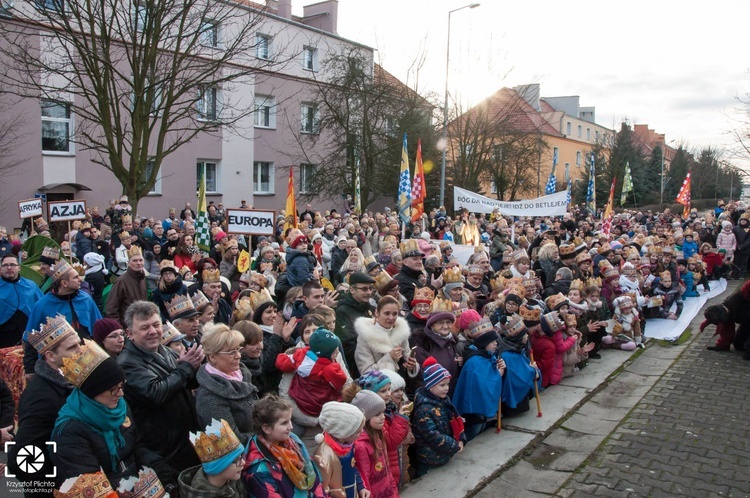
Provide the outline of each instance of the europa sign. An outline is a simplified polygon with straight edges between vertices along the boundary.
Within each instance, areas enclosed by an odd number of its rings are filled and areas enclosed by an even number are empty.
[[[66,201],[48,202],[48,208],[49,222],[69,221],[86,219],[86,204],[84,200],[70,200]]]
[[[25,200],[18,202],[19,208],[19,217],[22,219],[33,217],[38,217],[43,215],[42,200],[40,197],[35,199]]]
[[[252,210],[232,209],[226,209],[227,219],[227,233],[233,234],[254,235],[264,235],[268,236],[274,234],[274,229],[275,211]]]

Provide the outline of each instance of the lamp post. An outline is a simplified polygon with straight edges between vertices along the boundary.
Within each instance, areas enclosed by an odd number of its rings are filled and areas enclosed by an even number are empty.
[[[480,6],[480,3],[471,3],[448,12],[448,26],[447,39],[446,62],[445,92],[444,97],[443,122],[443,146],[441,166],[440,206],[445,206],[445,180],[446,170],[447,136],[448,106],[448,89],[449,71],[450,49],[450,30],[451,14],[458,11],[468,8],[473,9]]]

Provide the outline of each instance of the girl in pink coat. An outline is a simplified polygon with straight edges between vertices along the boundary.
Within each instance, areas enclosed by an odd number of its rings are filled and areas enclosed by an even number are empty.
[[[544,334],[551,339],[554,346],[554,358],[549,373],[549,385],[555,385],[559,384],[563,377],[564,367],[564,357],[567,351],[576,346],[577,342],[580,338],[580,332],[576,331],[576,334],[564,338],[562,331],[566,328],[564,322],[556,310],[546,314],[541,317],[541,327]]]
[[[718,235],[716,245],[717,249],[726,249],[725,263],[731,263],[733,260],[733,254],[737,246],[737,241],[732,229],[732,224],[728,221],[722,221],[722,230]]]

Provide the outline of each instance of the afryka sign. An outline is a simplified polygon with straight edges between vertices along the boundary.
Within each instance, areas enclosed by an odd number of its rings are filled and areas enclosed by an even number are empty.
[[[86,215],[86,204],[84,200],[70,200],[68,201],[48,202],[49,223],[50,222],[81,220],[85,219]]]
[[[233,234],[254,235],[274,235],[274,229],[275,211],[252,210],[232,209],[226,209],[227,219],[227,233]]]
[[[504,215],[509,216],[563,216],[567,211],[567,192],[564,191],[530,200],[508,201],[501,201],[482,196],[473,192],[454,186],[454,206],[456,210],[464,208],[471,212],[486,213],[491,213],[497,209]]]
[[[33,217],[37,217],[42,216],[43,212],[42,203],[42,198],[35,198],[37,199],[24,200],[18,202],[19,206],[19,216],[21,219]]]

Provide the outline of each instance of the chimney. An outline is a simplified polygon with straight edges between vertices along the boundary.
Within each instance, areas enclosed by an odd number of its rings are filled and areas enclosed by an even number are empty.
[[[540,86],[537,82],[537,84],[530,84],[517,86],[513,89],[530,104],[537,112],[541,112],[540,97]]]
[[[277,0],[277,15],[285,19],[291,20],[292,16],[292,4],[291,0]]]
[[[304,10],[302,22],[307,25],[332,34],[337,34],[337,26],[338,4],[338,0],[328,0],[303,7]]]

